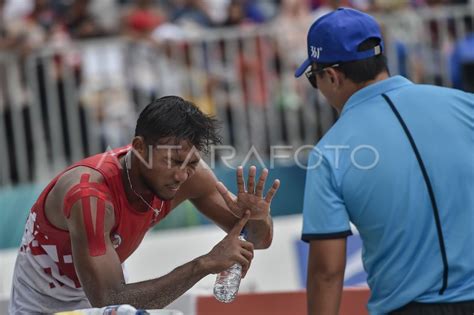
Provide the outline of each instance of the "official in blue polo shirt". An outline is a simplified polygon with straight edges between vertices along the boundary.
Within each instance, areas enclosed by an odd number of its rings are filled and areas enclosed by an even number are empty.
[[[346,251],[346,237],[351,235],[350,221],[357,227],[363,242],[363,262],[371,292],[368,307],[370,314],[474,314],[474,95],[457,90],[427,85],[417,85],[400,76],[389,77],[380,28],[372,17],[356,10],[341,8],[318,19],[310,28],[308,34],[308,59],[296,70],[295,77],[305,74],[312,85],[319,90],[340,114],[339,119],[315,147],[309,158],[304,201],[302,239],[310,243],[307,288],[309,314],[338,314],[344,275]]]

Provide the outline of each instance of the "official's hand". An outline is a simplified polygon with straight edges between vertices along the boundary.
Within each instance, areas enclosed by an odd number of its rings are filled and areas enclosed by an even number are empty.
[[[269,215],[271,202],[280,185],[280,181],[278,179],[274,181],[266,196],[263,196],[263,192],[268,173],[267,168],[263,169],[262,173],[255,186],[256,166],[250,166],[246,190],[243,174],[243,168],[240,166],[237,170],[237,180],[238,192],[237,197],[234,197],[228,190],[222,182],[217,183],[217,189],[224,199],[228,207],[236,216],[240,217],[242,213],[247,210],[251,210],[251,214],[250,218],[255,220],[264,219]]]
[[[250,215],[250,211],[246,211],[241,219],[237,222],[224,239],[217,244],[205,257],[206,264],[210,273],[219,273],[227,269],[236,263],[240,264],[242,267],[242,274],[245,275],[250,266],[251,261],[253,258],[253,253],[254,249],[253,244],[247,241],[240,240],[239,236],[242,230],[249,219]]]

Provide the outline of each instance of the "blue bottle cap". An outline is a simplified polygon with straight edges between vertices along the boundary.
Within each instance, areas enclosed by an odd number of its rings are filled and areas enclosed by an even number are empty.
[[[240,236],[242,236],[247,240],[248,233],[246,228],[244,227],[240,233]]]

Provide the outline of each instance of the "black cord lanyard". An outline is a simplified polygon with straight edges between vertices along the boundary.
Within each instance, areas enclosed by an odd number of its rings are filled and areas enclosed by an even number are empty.
[[[382,94],[382,96],[388,104],[400,123],[409,141],[414,152],[421,170],[428,192],[431,202],[436,225],[437,233],[440,247],[444,270],[443,271],[443,282],[439,294],[442,295],[447,288],[448,278],[448,264],[442,229],[441,230],[441,226],[438,207],[435,198],[431,182],[420,154],[413,138],[407,126],[395,106],[391,100],[386,94]]]

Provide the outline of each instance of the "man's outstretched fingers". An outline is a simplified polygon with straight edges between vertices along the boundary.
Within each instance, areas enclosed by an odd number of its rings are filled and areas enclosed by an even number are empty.
[[[268,174],[268,169],[264,168],[260,176],[258,183],[256,187],[256,191],[255,192],[256,196],[261,197],[263,196],[263,192],[265,184]]]
[[[255,189],[255,184],[256,168],[255,166],[251,166],[249,170],[247,188],[247,192],[253,194]]]
[[[245,185],[243,175],[243,167],[241,166],[240,165],[237,169],[237,179],[238,193],[245,193]]]
[[[274,196],[280,185],[280,181],[278,179],[276,180],[275,180],[272,186],[269,190],[265,198],[265,201],[269,203],[271,202]]]

